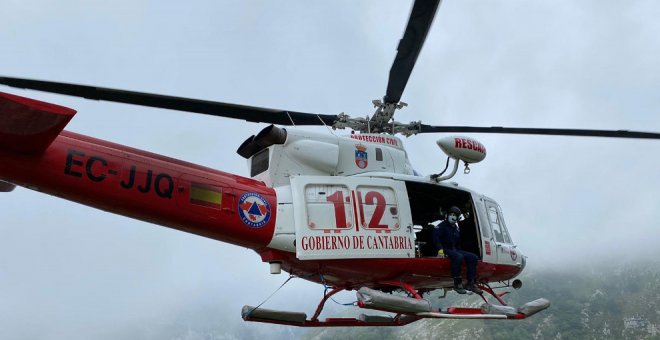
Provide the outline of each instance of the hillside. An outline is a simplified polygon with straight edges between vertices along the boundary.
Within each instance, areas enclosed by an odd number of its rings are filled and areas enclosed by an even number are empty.
[[[553,306],[529,319],[517,321],[483,320],[476,321],[458,320],[424,320],[399,328],[352,328],[322,329],[311,331],[302,337],[309,339],[329,339],[349,336],[355,339],[378,339],[391,338],[414,339],[424,338],[445,339],[553,339],[660,339],[660,263],[646,264],[629,263],[603,269],[584,267],[573,270],[530,270],[521,277],[524,283],[523,288],[510,294],[506,300],[513,306],[542,297],[550,299]],[[482,301],[475,297],[457,298],[456,294],[450,293],[446,299],[431,298],[434,303],[445,306],[449,304],[478,306]]]
[[[197,299],[189,301],[174,314],[166,318],[136,320],[132,326],[107,331],[99,338],[108,339],[126,338],[199,340],[204,339],[305,339],[313,340],[346,338],[357,339],[487,339],[660,339],[660,262],[656,261],[642,264],[634,262],[614,264],[609,263],[593,267],[584,266],[573,269],[554,269],[528,268],[520,278],[525,282],[521,290],[511,292],[506,298],[509,303],[516,306],[540,297],[548,298],[552,303],[550,308],[526,320],[422,320],[403,327],[327,328],[310,329],[246,322],[239,318],[239,306],[219,304],[203,294]],[[480,306],[483,302],[475,296],[466,297],[450,292],[446,298],[439,299],[437,294],[429,297],[436,307],[459,306]],[[330,302],[321,317],[346,315],[354,316],[361,313],[376,314],[380,312],[342,306]],[[291,304],[296,304],[296,298],[292,297]]]

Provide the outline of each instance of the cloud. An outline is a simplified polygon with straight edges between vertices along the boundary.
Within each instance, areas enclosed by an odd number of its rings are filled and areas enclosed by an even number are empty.
[[[12,0],[2,10],[2,74],[121,88],[259,106],[332,114],[344,111],[358,117],[372,113],[371,100],[383,96],[388,73],[410,4],[397,2],[335,2],[331,4],[234,2],[80,4],[76,2],[44,2],[40,6]],[[399,121],[421,120],[427,124],[660,130],[657,90],[660,86],[657,2],[647,1],[630,3],[513,1],[509,2],[444,1],[402,100],[411,105],[396,114]],[[165,320],[190,320],[196,305],[238,323],[241,305],[259,303],[283,282],[285,276],[274,276],[252,251],[117,216],[24,189],[0,197],[3,220],[0,225],[0,319],[5,321],[0,338],[89,338],[159,334]],[[486,161],[472,166],[472,174],[455,178],[459,183],[496,199],[501,204],[511,236],[535,266],[586,261],[605,262],[611,257],[653,255],[660,213],[656,206],[660,166],[658,141],[484,135],[476,137],[489,148]],[[239,144],[262,125],[4,88],[3,90],[76,108],[80,112],[67,128],[78,132],[240,174],[246,175],[245,161],[233,152]],[[430,174],[445,165],[435,141],[441,136],[425,135],[404,140],[415,169]],[[269,302],[268,307],[302,309],[311,314],[322,287],[301,281]]]

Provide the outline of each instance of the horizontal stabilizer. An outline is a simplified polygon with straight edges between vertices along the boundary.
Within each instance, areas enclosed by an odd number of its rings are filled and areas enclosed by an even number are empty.
[[[40,153],[46,150],[75,114],[75,110],[61,106],[5,93],[0,92],[0,149],[23,153]]]

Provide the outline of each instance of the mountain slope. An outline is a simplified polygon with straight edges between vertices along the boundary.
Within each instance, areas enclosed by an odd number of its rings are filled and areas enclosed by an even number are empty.
[[[523,288],[508,295],[505,299],[509,304],[517,306],[540,297],[549,298],[553,304],[550,308],[528,319],[516,321],[486,320],[423,320],[401,328],[349,328],[323,329],[305,334],[308,339],[326,339],[349,336],[356,339],[376,339],[391,338],[414,339],[424,338],[445,339],[564,339],[660,339],[660,263],[655,262],[650,264],[629,263],[597,269],[593,267],[582,267],[572,271],[564,270],[530,270],[520,277],[524,283]],[[479,306],[483,302],[477,297],[459,297],[451,291],[446,299],[439,299],[433,294],[430,298],[437,307],[450,305]]]

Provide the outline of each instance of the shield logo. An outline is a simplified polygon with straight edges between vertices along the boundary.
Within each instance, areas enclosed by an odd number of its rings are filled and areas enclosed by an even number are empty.
[[[239,200],[238,205],[239,216],[244,224],[252,228],[259,228],[265,225],[269,221],[271,214],[270,206],[266,198],[256,193],[249,192],[242,195]]]
[[[367,148],[363,145],[362,144],[358,144],[354,147],[356,147],[355,154],[355,162],[358,168],[363,169],[365,169],[368,165],[368,153],[366,152]]]

